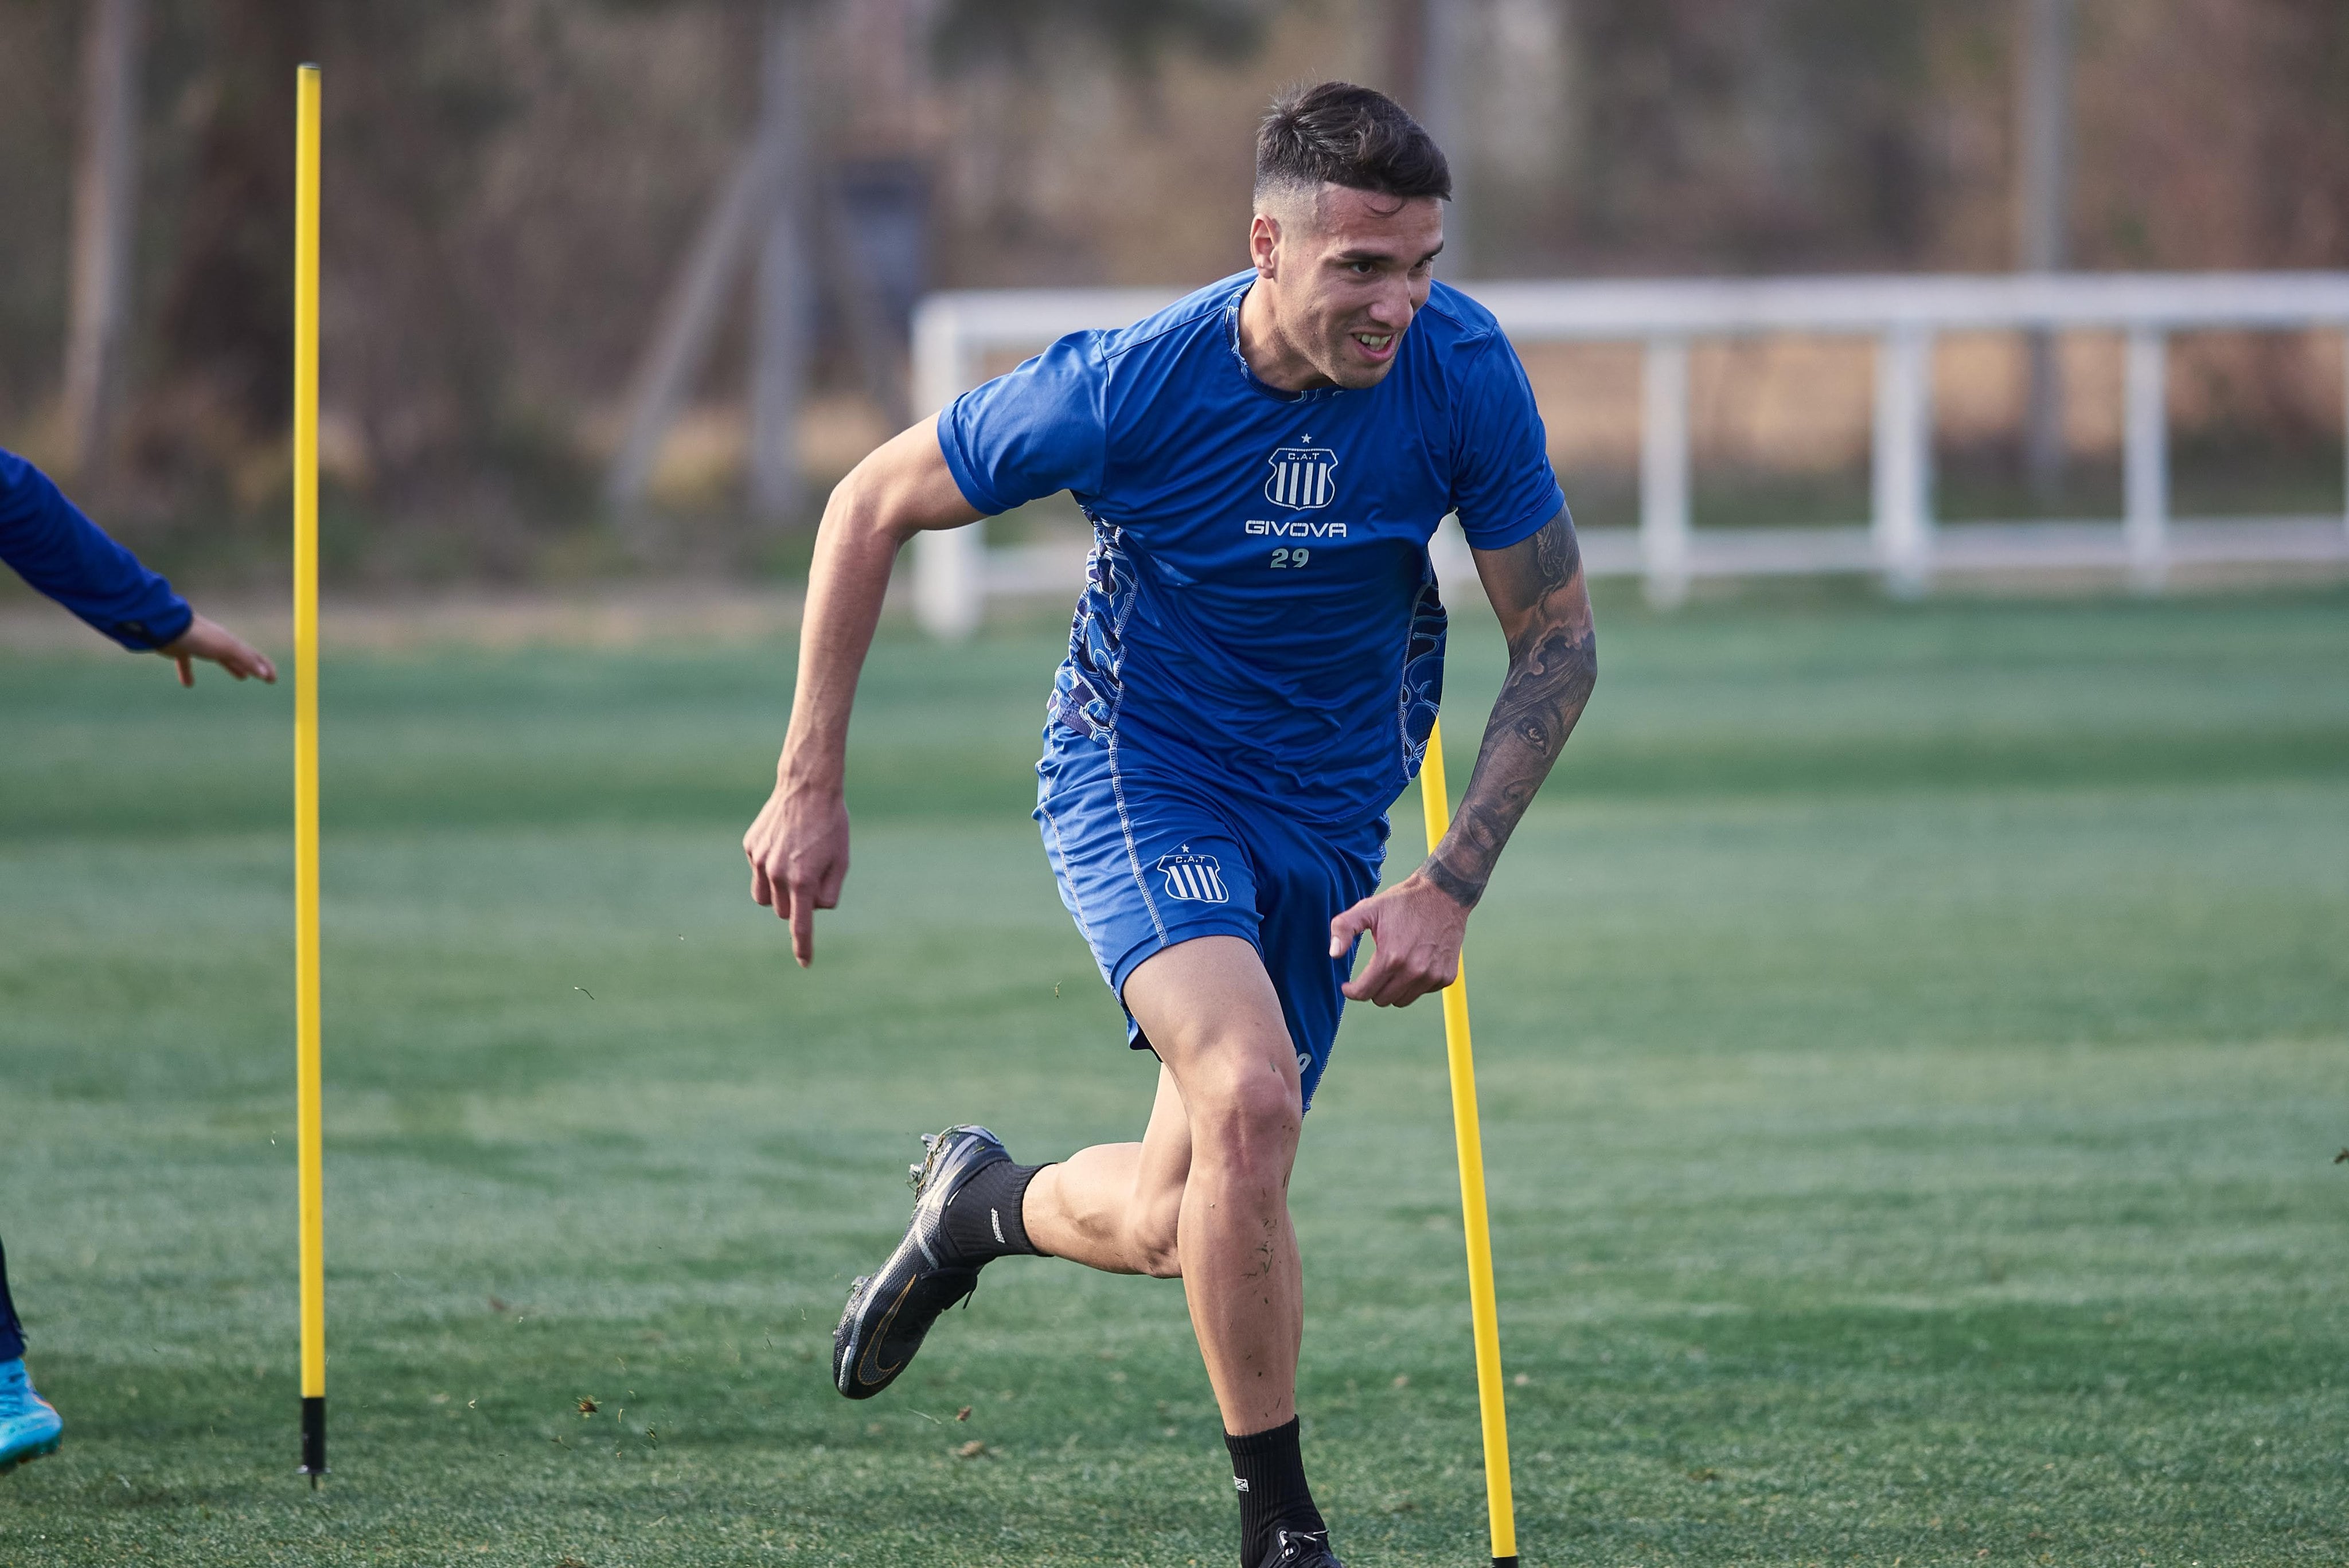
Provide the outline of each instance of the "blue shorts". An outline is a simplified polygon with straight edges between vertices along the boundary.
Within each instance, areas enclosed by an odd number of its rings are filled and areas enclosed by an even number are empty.
[[[1180,942],[1211,934],[1237,936],[1256,947],[1276,989],[1299,1065],[1304,1105],[1309,1106],[1329,1061],[1344,1001],[1340,988],[1350,973],[1354,950],[1335,960],[1328,953],[1330,921],[1378,886],[1388,830],[1383,817],[1337,830],[1295,821],[1268,802],[1238,799],[1183,778],[1121,770],[1112,738],[1081,738],[1056,723],[1046,726],[1035,816],[1062,897],[1111,988],[1121,997],[1127,977],[1143,960]],[[1128,1044],[1137,1050],[1151,1047],[1128,1012]]]

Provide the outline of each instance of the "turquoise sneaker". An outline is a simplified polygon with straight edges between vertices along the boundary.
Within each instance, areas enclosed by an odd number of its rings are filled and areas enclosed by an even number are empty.
[[[32,1387],[22,1358],[0,1364],[0,1475],[12,1470],[20,1463],[56,1452],[64,1425],[57,1410]]]

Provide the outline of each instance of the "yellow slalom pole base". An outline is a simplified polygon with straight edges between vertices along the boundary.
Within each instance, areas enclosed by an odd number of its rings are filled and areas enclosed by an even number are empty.
[[[1475,1349],[1487,1489],[1492,1559],[1496,1568],[1516,1568],[1517,1562],[1505,1398],[1480,1129],[1465,985],[1464,956],[1460,971],[1442,996],[1468,1267]],[[1427,844],[1432,854],[1449,828],[1449,809],[1439,722],[1431,731],[1420,779]]]
[[[318,754],[317,461],[319,327],[320,70],[315,64],[298,67],[295,215],[294,412],[295,784],[297,1069],[297,1129],[302,1465],[314,1488],[326,1470],[319,876]]]

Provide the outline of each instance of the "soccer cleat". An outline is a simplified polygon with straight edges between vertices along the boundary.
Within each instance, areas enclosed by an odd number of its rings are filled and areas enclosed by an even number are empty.
[[[32,1387],[21,1357],[0,1365],[0,1475],[12,1470],[19,1464],[57,1451],[64,1424],[57,1410]]]
[[[867,1398],[885,1388],[913,1358],[929,1327],[945,1310],[971,1295],[985,1260],[968,1264],[953,1252],[944,1233],[943,1211],[976,1171],[1010,1158],[1003,1144],[988,1129],[958,1125],[925,1139],[926,1159],[909,1168],[909,1181],[917,1197],[904,1239],[879,1271],[855,1279],[834,1335],[833,1377],[838,1392],[850,1398]]]
[[[1305,1532],[1277,1528],[1270,1550],[1258,1568],[1345,1568],[1330,1547],[1327,1531]]]

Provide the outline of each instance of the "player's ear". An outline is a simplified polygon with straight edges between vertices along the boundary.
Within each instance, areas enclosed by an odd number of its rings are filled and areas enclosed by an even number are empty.
[[[1278,220],[1268,213],[1258,212],[1252,219],[1249,244],[1252,262],[1259,276],[1269,279],[1277,276],[1281,229]]]

